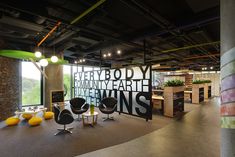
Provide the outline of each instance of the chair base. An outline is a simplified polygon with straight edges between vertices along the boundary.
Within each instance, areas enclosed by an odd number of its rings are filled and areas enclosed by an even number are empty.
[[[106,117],[101,118],[104,120],[102,121],[106,121],[110,120],[114,121],[114,117],[110,117],[109,115]]]
[[[56,129],[60,131],[54,134],[55,136],[61,134],[68,133],[72,134],[72,131],[70,131],[74,128],[70,127],[67,127],[69,128],[63,127],[65,128],[57,128],[59,129]]]
[[[78,121],[82,121],[82,119],[80,115],[77,116],[79,117],[74,120]]]

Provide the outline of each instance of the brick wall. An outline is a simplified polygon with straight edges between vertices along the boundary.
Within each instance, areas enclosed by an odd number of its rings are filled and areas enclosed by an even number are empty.
[[[20,88],[21,84],[20,77],[20,62],[19,60],[3,57],[0,56],[0,121],[4,120],[8,117],[12,116],[16,110],[18,105],[20,104]]]

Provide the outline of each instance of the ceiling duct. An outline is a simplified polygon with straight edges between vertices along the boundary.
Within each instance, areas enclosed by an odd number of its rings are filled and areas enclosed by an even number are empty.
[[[34,21],[38,24],[43,24],[45,22],[46,18],[40,16],[36,16],[34,19]]]
[[[72,39],[76,40],[81,41],[93,44],[97,44],[99,42],[93,39],[82,36],[80,36]]]
[[[24,39],[29,37],[29,35],[28,34],[16,33],[5,33],[1,32],[0,36],[12,38],[19,38]]]
[[[77,33],[74,31],[68,31],[64,33],[51,42],[48,46],[52,46],[70,37],[75,34]]]
[[[20,16],[20,12],[17,11],[4,8],[0,8],[0,12],[1,11],[8,14],[13,17],[18,18]]]
[[[41,26],[37,24],[32,23],[22,20],[9,17],[5,16],[2,16],[0,19],[0,23],[8,25],[22,28],[30,30],[37,32],[41,32],[43,30],[43,26]]]

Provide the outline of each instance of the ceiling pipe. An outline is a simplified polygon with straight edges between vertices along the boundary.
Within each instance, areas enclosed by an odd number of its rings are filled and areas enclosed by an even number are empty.
[[[213,42],[205,43],[193,45],[183,47],[170,49],[161,51],[161,52],[167,54],[165,53],[174,52],[176,51],[189,49],[200,47],[211,45],[219,44],[220,42],[221,41],[217,41]]]
[[[72,25],[88,14],[102,4],[107,0],[101,0],[99,1],[84,12],[76,18],[69,23]]]
[[[38,43],[37,42],[37,47],[39,47],[51,34],[60,26],[61,22],[62,21],[58,21],[56,24],[46,36]]]

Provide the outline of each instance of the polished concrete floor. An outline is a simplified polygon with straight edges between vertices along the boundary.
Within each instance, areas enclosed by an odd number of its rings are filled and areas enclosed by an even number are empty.
[[[125,143],[92,152],[78,156],[79,157],[220,157],[220,137],[219,114],[219,98],[214,98],[209,101],[205,102],[194,110],[163,128],[155,131],[139,138],[135,139]]]

